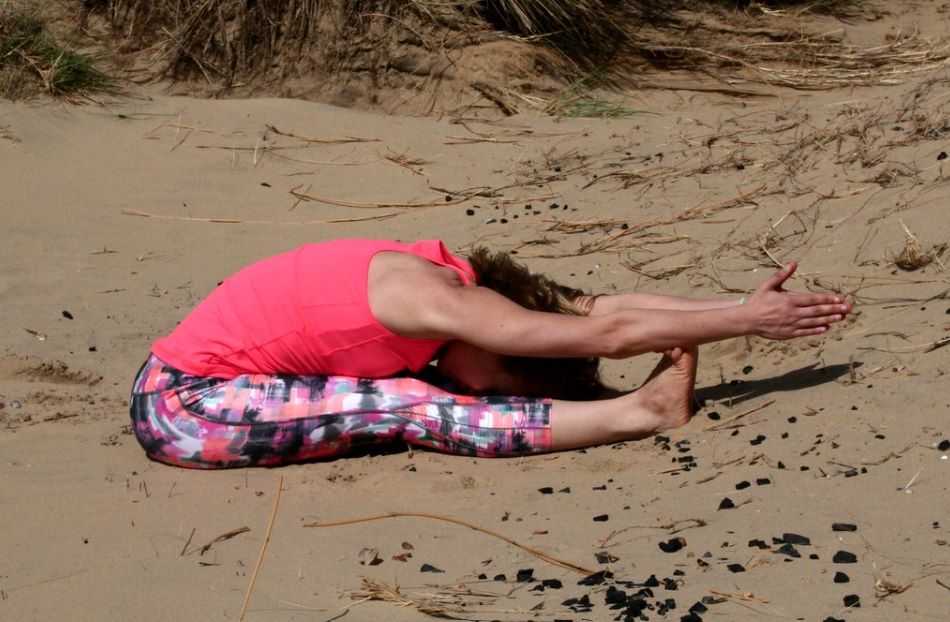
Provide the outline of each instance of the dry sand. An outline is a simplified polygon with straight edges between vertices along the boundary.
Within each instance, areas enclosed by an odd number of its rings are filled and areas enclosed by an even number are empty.
[[[942,69],[893,86],[803,93],[787,91],[742,100],[713,93],[657,90],[628,95],[627,105],[645,112],[622,120],[560,120],[520,116],[497,121],[390,117],[292,100],[213,101],[145,95],[99,106],[0,102],[0,404],[0,617],[4,620],[236,620],[283,481],[276,517],[247,610],[247,620],[331,620],[379,620],[427,620],[416,604],[430,602],[465,620],[611,620],[623,612],[604,603],[612,580],[630,596],[655,574],[650,606],[674,598],[674,611],[647,610],[648,618],[678,620],[702,597],[716,597],[704,620],[943,620],[950,602],[947,389],[950,278],[938,259],[912,272],[894,266],[909,239],[925,254],[950,240],[948,170],[948,73]],[[169,331],[218,281],[251,261],[309,242],[348,236],[442,239],[459,251],[477,242],[518,252],[531,266],[575,286],[606,292],[635,289],[698,296],[739,296],[787,259],[802,262],[794,289],[835,289],[854,297],[857,314],[822,338],[780,343],[747,338],[702,348],[698,385],[707,405],[688,427],[661,438],[525,459],[476,460],[415,450],[269,469],[195,472],[149,463],[129,432],[126,400],[130,382],[153,340]],[[404,517],[315,530],[305,524],[395,512],[431,512],[469,522],[593,571],[610,570],[614,579],[598,585],[577,585],[584,574],[555,566],[492,536],[438,520]],[[606,376],[617,388],[634,389],[656,357],[606,363]],[[396,586],[412,604],[351,601],[364,575]],[[577,613],[562,602],[588,595],[593,609]],[[362,549],[378,550],[380,565],[361,565]],[[657,544],[684,537],[685,547],[667,554]],[[854,553],[856,563],[835,563],[838,551]],[[835,522],[853,524],[857,531],[832,531]],[[844,606],[847,595],[859,596],[860,608]],[[754,410],[717,430],[709,427]],[[534,580],[515,580],[527,568]]]

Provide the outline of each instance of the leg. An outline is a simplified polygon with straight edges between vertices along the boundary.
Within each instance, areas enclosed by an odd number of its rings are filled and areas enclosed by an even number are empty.
[[[565,450],[640,438],[687,424],[692,416],[693,392],[698,355],[696,347],[684,350],[677,349],[664,357],[643,385],[632,393],[613,399],[591,402],[554,401],[552,407],[552,450]]]
[[[268,466],[336,456],[361,446],[402,441],[456,454],[487,456],[519,455],[550,450],[549,400],[500,397],[474,397],[453,395],[411,377],[371,380],[340,377],[248,375],[228,380],[190,377],[152,357],[139,374],[133,392],[131,411],[136,435],[149,457],[165,463],[194,468],[218,468],[259,465]]]

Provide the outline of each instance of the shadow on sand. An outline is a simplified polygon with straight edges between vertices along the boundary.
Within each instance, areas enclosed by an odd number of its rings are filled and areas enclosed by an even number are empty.
[[[860,367],[860,363],[856,362],[852,365],[845,364],[822,366],[817,363],[791,371],[776,377],[753,380],[735,380],[722,384],[696,389],[696,397],[702,403],[708,401],[729,402],[733,405],[770,394],[781,392],[797,391],[836,381],[842,377],[847,376]]]

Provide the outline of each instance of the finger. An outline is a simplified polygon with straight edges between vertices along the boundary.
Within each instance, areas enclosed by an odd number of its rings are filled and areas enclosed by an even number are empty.
[[[835,315],[844,315],[851,311],[850,305],[839,305],[818,305],[809,307],[799,312],[807,314],[805,316],[815,317]]]
[[[829,315],[818,317],[802,318],[795,322],[795,327],[812,327],[825,326],[829,324],[841,321],[844,316],[836,314],[837,315]]]
[[[799,329],[793,332],[793,337],[800,337],[821,334],[828,330],[828,326],[822,326],[820,327]]]
[[[792,293],[794,303],[803,307],[818,305],[839,304],[844,304],[846,299],[842,296],[837,294],[828,294],[822,293],[818,294]]]
[[[763,287],[770,289],[779,289],[785,281],[793,275],[798,266],[797,262],[793,261],[777,271],[763,283]]]

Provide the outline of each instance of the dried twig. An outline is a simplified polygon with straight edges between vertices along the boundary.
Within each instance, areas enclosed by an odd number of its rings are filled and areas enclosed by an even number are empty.
[[[239,622],[243,621],[256,579],[270,538],[277,513],[281,496],[283,479],[283,475],[279,475],[276,492],[272,511],[258,557],[253,570],[251,577],[239,614]]]
[[[428,518],[447,522],[472,529],[499,539],[519,548],[536,557],[553,565],[565,568],[588,575],[594,573],[590,569],[556,558],[538,550],[523,544],[497,532],[457,519],[441,515],[419,512],[391,512],[388,513],[342,520],[311,523],[302,526],[309,528],[316,528],[342,526],[391,518],[412,517]]]
[[[388,219],[399,215],[404,212],[393,212],[371,216],[361,217],[314,220],[300,221],[279,221],[244,219],[214,218],[187,217],[156,214],[130,209],[122,209],[121,213],[126,215],[171,220],[225,224],[256,224],[279,225],[292,225],[297,226],[317,224],[329,224],[357,222]]]
[[[746,411],[717,422],[704,428],[705,431],[712,431],[731,428],[735,422],[749,415],[765,408],[774,403],[777,399],[772,399],[765,403]]]

